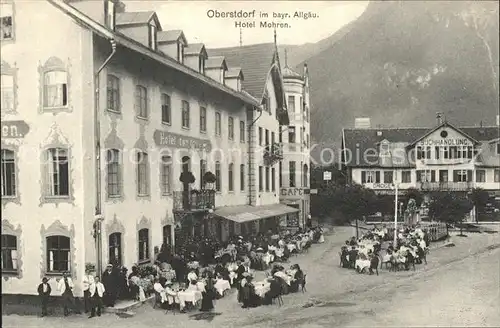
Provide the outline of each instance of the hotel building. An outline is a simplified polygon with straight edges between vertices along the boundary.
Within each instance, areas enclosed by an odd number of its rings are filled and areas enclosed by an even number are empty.
[[[422,191],[424,195],[434,191],[449,191],[467,194],[474,188],[480,188],[489,192],[492,198],[500,197],[500,131],[498,126],[488,127],[481,126],[471,127],[457,127],[438,116],[437,126],[429,128],[372,128],[368,125],[360,128],[344,129],[342,137],[342,162],[350,181],[374,190],[379,195],[395,195],[394,183],[398,185],[398,195],[404,197],[407,190],[413,188]]]
[[[280,201],[288,206],[298,208],[300,213],[295,218],[296,222],[288,222],[290,227],[297,226],[304,227],[310,211],[310,111],[309,88],[309,78],[306,64],[302,75],[294,71],[286,63],[283,72],[284,83],[288,109],[290,120],[290,124],[286,127],[281,127],[279,135],[280,137],[279,142],[283,144],[284,152],[285,156],[279,164],[280,179],[279,183],[280,187]]]
[[[181,30],[163,31],[155,12],[125,12],[121,3],[113,0],[73,0],[11,1],[1,3],[2,27],[1,51],[2,91],[2,138],[1,142],[2,204],[2,271],[4,294],[36,294],[35,287],[43,276],[50,276],[53,289],[62,272],[68,270],[75,281],[80,282],[87,264],[96,264],[99,272],[105,263],[111,262],[125,265],[151,263],[159,246],[164,243],[174,247],[176,232],[188,230],[198,235],[215,233],[223,240],[234,234],[271,228],[299,210],[281,204],[277,188],[279,180],[276,167],[283,154],[275,136],[280,126],[289,124],[280,65],[275,42],[269,54],[269,61],[259,60],[261,75],[246,74],[242,66],[236,67],[224,57],[211,55],[203,44],[191,44]],[[81,285],[77,282],[74,295],[82,295]],[[212,172],[215,181],[203,181]]]

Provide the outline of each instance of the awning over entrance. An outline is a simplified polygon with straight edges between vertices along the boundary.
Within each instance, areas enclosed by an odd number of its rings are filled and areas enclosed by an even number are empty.
[[[215,210],[213,214],[238,223],[242,223],[277,216],[285,215],[290,213],[294,213],[299,211],[299,209],[294,208],[281,204],[273,204],[271,205],[253,206],[247,205],[229,206],[220,208]]]

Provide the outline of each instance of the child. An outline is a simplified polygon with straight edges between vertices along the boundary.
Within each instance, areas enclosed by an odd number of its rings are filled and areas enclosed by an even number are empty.
[[[47,314],[47,307],[49,299],[49,297],[51,293],[51,287],[48,283],[48,278],[44,277],[41,284],[39,284],[38,289],[38,293],[41,299],[42,313],[42,317],[46,316]]]
[[[92,307],[91,314],[88,318],[93,318],[97,313],[97,316],[101,316],[101,312],[103,307],[103,297],[105,290],[104,285],[100,282],[99,277],[96,276],[94,279],[94,283],[92,283],[89,287],[90,297],[92,301]]]

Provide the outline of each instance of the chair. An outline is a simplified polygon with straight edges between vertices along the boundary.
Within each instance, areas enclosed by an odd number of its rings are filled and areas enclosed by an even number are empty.
[[[307,274],[304,274],[303,278],[300,284],[301,284],[301,289],[302,293],[307,292],[306,285],[306,278]]]
[[[161,297],[160,293],[159,293],[155,291],[154,293],[153,304],[153,309],[156,309],[157,306],[162,304],[161,301]]]
[[[278,305],[280,306],[284,305],[284,302],[281,294],[279,294],[276,299],[278,300]]]

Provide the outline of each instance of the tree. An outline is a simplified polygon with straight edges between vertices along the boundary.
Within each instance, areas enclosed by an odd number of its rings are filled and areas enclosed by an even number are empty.
[[[477,223],[477,214],[484,211],[485,208],[489,201],[489,193],[486,191],[480,188],[474,188],[471,192],[469,199],[470,199],[474,206],[475,215],[476,221]]]
[[[429,206],[429,216],[435,220],[447,223],[448,224],[460,224],[460,235],[462,235],[462,223],[467,213],[470,212],[473,206],[472,202],[466,197],[457,193],[449,192],[436,192],[431,194]]]
[[[336,220],[335,224],[346,224],[352,221],[361,219],[365,216],[372,214],[377,202],[377,197],[373,191],[360,185],[332,185],[327,188],[320,189],[317,195],[312,195],[311,202],[311,214],[317,216],[335,216]]]
[[[412,188],[408,188],[406,192],[407,200],[408,202],[410,199],[414,199],[415,200],[415,204],[418,208],[422,203],[423,199],[423,195],[422,194],[418,189]],[[406,205],[407,207],[407,204]]]

